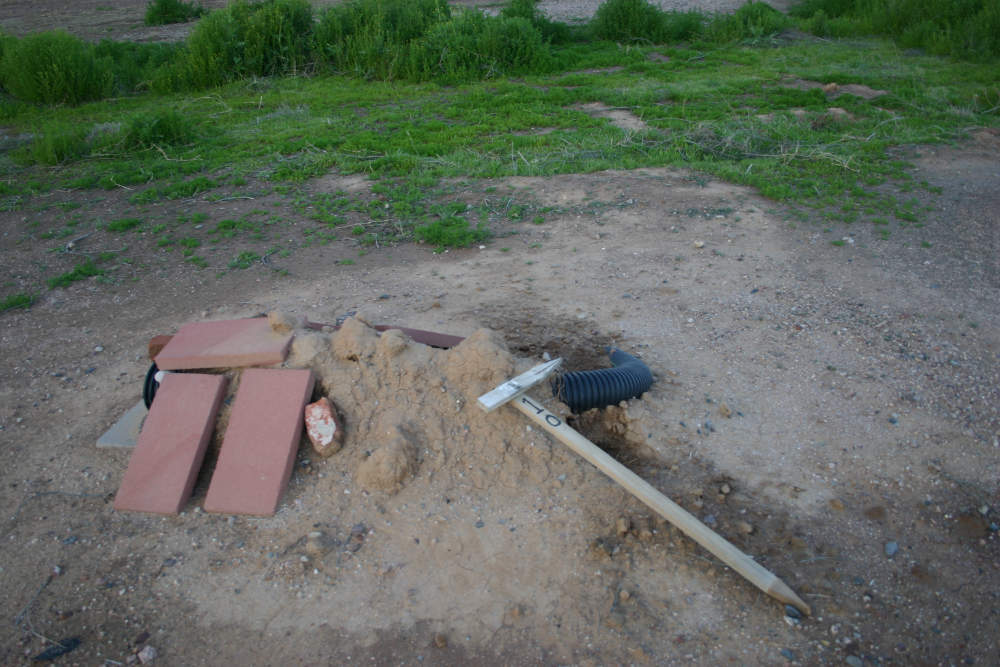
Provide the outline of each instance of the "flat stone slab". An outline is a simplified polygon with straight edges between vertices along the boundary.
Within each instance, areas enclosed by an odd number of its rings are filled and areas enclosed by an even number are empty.
[[[168,514],[178,514],[190,497],[209,441],[214,429],[216,416],[228,381],[223,375],[187,374],[168,374],[162,381],[132,454],[114,503],[114,509]]]
[[[204,504],[206,512],[268,516],[274,514],[289,481],[302,432],[304,408],[311,396],[315,379],[310,370],[248,369],[242,375],[217,463]]]
[[[292,338],[291,334],[276,334],[265,317],[245,319],[190,323],[183,326],[156,355],[155,362],[161,370],[181,370],[272,365],[284,361]]]
[[[132,448],[136,446],[142,426],[147,415],[148,411],[142,399],[131,408],[97,440],[97,448]]]

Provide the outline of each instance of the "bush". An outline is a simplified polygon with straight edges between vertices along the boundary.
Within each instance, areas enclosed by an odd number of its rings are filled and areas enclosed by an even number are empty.
[[[173,61],[180,51],[180,45],[169,43],[150,43],[116,42],[109,40],[102,40],[95,46],[95,56],[100,59],[106,59],[110,62],[114,80],[114,93],[123,95],[132,93],[149,87],[157,69]]]
[[[35,163],[47,165],[55,165],[76,159],[90,152],[87,130],[77,125],[61,124],[57,123],[45,126],[37,133],[28,149],[28,158]]]
[[[476,10],[467,10],[451,20],[434,26],[427,35],[411,44],[409,76],[416,80],[435,80],[445,83],[456,83],[464,81],[488,79],[529,70],[533,72],[545,70],[551,62],[551,54],[540,33],[524,18],[489,17]]]
[[[405,69],[410,42],[425,35],[432,26],[448,20],[451,15],[447,0],[356,0],[328,8],[321,16],[314,30],[313,46],[317,62],[332,70],[367,78],[391,79],[399,77]]]
[[[993,0],[805,0],[790,9],[790,14],[803,19],[803,27],[817,34],[838,36],[878,34],[893,38],[903,46],[925,49],[932,53],[976,60],[992,60],[1000,56],[1000,3]]]
[[[151,26],[187,22],[200,17],[207,12],[203,7],[192,2],[186,3],[181,0],[152,0],[147,6],[145,17],[145,24]]]
[[[563,23],[550,20],[537,9],[537,0],[511,0],[509,4],[501,9],[500,16],[507,18],[523,18],[529,20],[536,30],[540,32],[546,41],[557,44],[569,42],[572,38],[572,33],[569,26]]]
[[[157,113],[134,115],[128,122],[123,134],[123,142],[125,147],[131,149],[144,149],[156,146],[182,145],[192,143],[196,136],[193,124],[188,117],[174,110],[169,110]]]
[[[785,30],[792,24],[790,19],[785,15],[764,2],[750,0],[731,15],[720,15],[710,22],[706,30],[706,38],[711,41],[718,42],[727,42],[748,39],[754,40],[773,35]]]
[[[307,0],[270,0],[253,4],[238,0],[225,9],[211,13],[199,22],[187,40],[185,49],[173,63],[160,69],[154,78],[153,88],[160,92],[211,87],[236,78],[251,76],[266,76],[293,73],[304,69],[310,60],[309,47],[313,24],[311,6]]]
[[[105,97],[111,94],[113,83],[113,75],[110,62],[105,58],[96,58],[93,47],[62,31],[53,31],[26,36],[22,39],[9,41],[4,48],[2,61],[0,65],[0,80],[5,88],[14,96],[28,102],[54,104],[59,103],[76,104]]]
[[[619,42],[635,42],[662,43],[664,36],[665,13],[645,0],[608,0],[599,7],[590,23],[591,32],[595,38]]]

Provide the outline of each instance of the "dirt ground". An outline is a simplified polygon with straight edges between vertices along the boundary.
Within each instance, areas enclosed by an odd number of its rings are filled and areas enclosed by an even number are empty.
[[[0,488],[0,663],[27,664],[54,640],[81,639],[57,664],[122,665],[150,645],[157,664],[649,664],[996,664],[1000,618],[1000,334],[1000,136],[975,130],[965,145],[915,149],[916,177],[941,188],[921,229],[896,231],[885,241],[870,227],[842,227],[840,248],[813,223],[793,223],[779,206],[749,191],[682,170],[657,169],[469,183],[458,194],[471,203],[508,196],[558,208],[541,226],[525,222],[484,247],[436,254],[421,244],[379,248],[360,258],[352,240],[303,249],[244,271],[195,270],[149,238],[145,269],[115,283],[83,282],[48,292],[29,310],[0,313],[0,448],[6,461]],[[325,391],[345,414],[344,449],[324,460],[302,445],[285,500],[273,518],[227,517],[201,512],[216,446],[185,512],[173,518],[114,512],[111,507],[129,452],[95,448],[96,439],[140,397],[148,339],[191,321],[243,317],[274,310],[325,323],[348,317],[474,337],[455,351],[435,351],[374,333],[352,320],[353,338],[337,342],[299,330],[289,364],[317,368]],[[485,416],[474,407],[476,395],[506,374],[561,355],[571,371],[602,366],[604,345],[616,345],[646,360],[657,380],[641,401],[572,419],[578,429],[787,582],[813,607],[801,622],[559,444],[533,429],[512,409]],[[29,236],[25,212],[2,212],[0,256],[9,275],[34,275],[39,264],[72,267],[58,240],[17,242]],[[130,37],[144,2],[118,2],[115,10],[73,8],[80,34]],[[296,216],[284,199],[271,195],[258,201],[176,201],[152,207],[165,221],[196,212],[233,218],[261,205]],[[408,467],[396,493],[373,489],[363,468],[371,453],[401,447]],[[6,2],[0,10],[3,26],[42,25],[64,25],[63,3]],[[55,193],[51,202],[79,201],[81,213],[110,219],[128,193]],[[308,184],[313,191],[367,192],[366,182],[333,174]],[[80,242],[78,252],[109,250],[121,240],[100,232]],[[59,223],[57,206],[44,214],[43,226]],[[535,394],[555,410],[560,404],[540,390]],[[128,17],[102,24],[100,12]]]

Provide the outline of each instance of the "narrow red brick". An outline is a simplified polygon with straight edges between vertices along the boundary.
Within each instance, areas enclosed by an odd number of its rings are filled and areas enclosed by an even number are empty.
[[[280,363],[285,359],[292,336],[288,334],[277,334],[272,329],[266,317],[245,319],[190,323],[183,326],[169,341],[155,357],[156,364],[162,370],[174,370],[208,368],[221,368],[268,365]]]
[[[217,463],[204,504],[204,509],[209,512],[266,516],[273,515],[288,484],[302,432],[304,407],[310,398],[315,380],[310,370],[249,369],[243,372]]]
[[[216,415],[225,391],[227,380],[224,376],[200,374],[168,374],[161,383],[130,459],[114,503],[114,509],[170,514],[178,513],[190,497],[208,443],[214,429]]]

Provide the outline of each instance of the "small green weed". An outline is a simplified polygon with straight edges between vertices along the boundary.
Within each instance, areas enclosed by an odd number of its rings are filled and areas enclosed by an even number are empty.
[[[84,280],[90,277],[95,277],[104,275],[105,271],[101,268],[92,260],[89,259],[76,265],[72,270],[55,277],[48,279],[46,283],[50,289],[69,286],[75,282]]]
[[[440,249],[467,247],[475,243],[487,240],[490,235],[489,231],[481,224],[473,229],[467,219],[457,216],[450,216],[424,225],[417,226],[414,231],[416,237],[420,240],[431,244]]]
[[[229,268],[234,269],[246,269],[248,268],[261,259],[260,255],[252,251],[243,251],[228,264]]]
[[[178,199],[187,198],[215,188],[218,184],[210,178],[200,176],[190,180],[178,182],[165,186],[153,186],[131,197],[129,201],[134,204],[150,203],[162,199]]]
[[[0,312],[4,312],[8,310],[19,309],[26,309],[31,307],[37,298],[34,294],[22,293],[13,294],[8,296],[0,302]]]
[[[109,222],[105,227],[106,230],[119,233],[129,231],[137,228],[142,225],[143,221],[139,218],[122,218]]]

